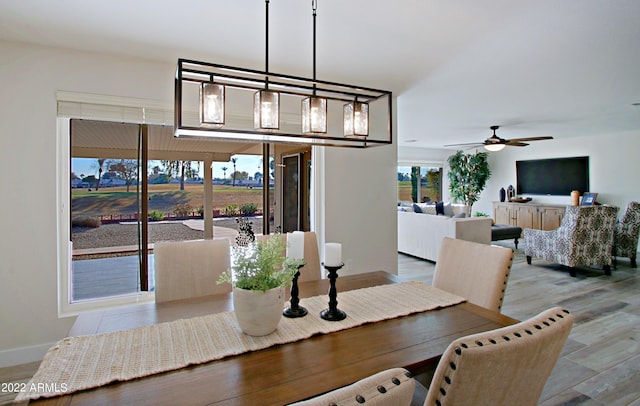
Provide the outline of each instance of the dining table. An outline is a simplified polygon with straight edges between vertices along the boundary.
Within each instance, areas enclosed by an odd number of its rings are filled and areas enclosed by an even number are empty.
[[[416,374],[432,371],[449,343],[460,337],[518,323],[515,319],[464,301],[455,305],[363,325],[327,334],[320,334],[304,339],[165,372],[54,397],[37,399],[30,402],[39,405],[117,405],[125,404],[184,405],[282,405],[312,397],[339,388],[386,369],[401,366]],[[69,333],[70,337],[112,332],[233,310],[232,293],[160,303],[145,303],[82,313],[78,316]],[[402,282],[400,278],[384,271],[370,272],[341,276],[336,281],[339,302],[340,292]],[[329,287],[328,279],[299,282],[299,297],[303,298],[326,294]],[[305,317],[319,317],[313,313]]]

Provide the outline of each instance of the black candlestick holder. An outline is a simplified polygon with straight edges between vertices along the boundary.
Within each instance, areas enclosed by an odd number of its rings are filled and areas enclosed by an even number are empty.
[[[343,320],[347,317],[346,313],[341,310],[337,308],[337,292],[335,283],[338,276],[337,271],[342,268],[345,264],[341,264],[337,266],[328,266],[323,263],[322,264],[326,270],[327,269],[329,273],[328,277],[330,281],[329,296],[329,308],[325,309],[320,312],[320,317],[325,320],[330,321],[338,321]]]
[[[291,293],[290,306],[284,309],[283,315],[290,318],[297,318],[306,316],[308,312],[306,308],[299,306],[299,297],[298,278],[300,275],[299,269],[305,265],[300,265],[292,280]]]

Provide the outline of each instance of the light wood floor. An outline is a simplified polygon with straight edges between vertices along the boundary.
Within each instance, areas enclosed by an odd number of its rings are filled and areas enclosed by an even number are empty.
[[[533,265],[527,265],[521,249],[517,249],[503,307],[503,313],[521,320],[531,317],[546,309],[557,305],[565,307],[572,312],[575,318],[575,324],[562,354],[540,398],[539,405],[627,405],[640,406],[640,277],[637,269],[630,268],[628,259],[620,259],[612,276],[606,277],[600,269],[581,269],[574,279],[560,266],[533,259]],[[435,263],[399,254],[398,264],[400,277],[431,283]],[[25,382],[36,372],[39,362],[0,369],[0,383]],[[7,393],[0,393],[0,404],[10,403],[15,396]],[[498,242],[499,245],[514,248],[512,242]]]
[[[640,278],[638,269],[630,268],[628,259],[620,258],[612,276],[605,276],[600,269],[582,269],[577,272],[577,278],[572,278],[561,266],[534,259],[531,265],[526,265],[521,243],[514,259],[502,310],[503,313],[520,320],[527,319],[550,307],[561,306],[571,311],[574,316],[574,326],[559,360],[547,383],[539,401],[539,405],[629,405],[640,406]],[[433,275],[434,263],[399,254],[399,275],[405,278],[420,280],[430,284]],[[514,249],[513,242],[498,242],[497,244]]]

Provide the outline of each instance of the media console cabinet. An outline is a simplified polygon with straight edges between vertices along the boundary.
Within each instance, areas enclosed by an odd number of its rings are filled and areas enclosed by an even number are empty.
[[[523,229],[528,228],[542,230],[552,230],[558,228],[564,215],[566,206],[562,205],[558,205],[506,202],[493,202],[494,216],[495,224],[505,224],[520,227]]]

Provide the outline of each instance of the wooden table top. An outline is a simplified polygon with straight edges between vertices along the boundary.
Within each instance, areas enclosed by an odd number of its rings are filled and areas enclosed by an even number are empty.
[[[37,400],[32,403],[51,405],[117,404],[192,405],[224,404],[229,405],[280,405],[311,397],[345,385],[388,368],[403,367],[413,371],[419,371],[426,366],[432,367],[451,341],[459,337],[516,323],[514,319],[469,303],[464,303],[442,309],[420,313],[357,327],[223,359],[129,381],[112,384],[55,398]],[[116,331],[173,320],[232,310],[231,293],[159,304],[152,303],[84,313],[78,317],[68,335],[72,336]],[[396,276],[380,271],[339,277],[337,281],[338,303],[341,291],[400,282]],[[327,294],[328,280],[301,282],[300,293],[301,298]],[[306,317],[319,317],[311,314]]]

